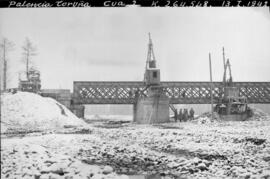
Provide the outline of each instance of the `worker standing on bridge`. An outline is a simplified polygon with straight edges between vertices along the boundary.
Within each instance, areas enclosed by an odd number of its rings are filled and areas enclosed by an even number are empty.
[[[194,113],[195,113],[193,108],[191,108],[189,112],[189,114],[190,120],[194,120]]]

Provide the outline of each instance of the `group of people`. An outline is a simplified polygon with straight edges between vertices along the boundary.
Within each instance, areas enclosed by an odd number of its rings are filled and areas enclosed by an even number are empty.
[[[175,109],[174,116],[175,121],[176,123],[178,119],[180,122],[185,122],[189,120],[193,120],[194,118],[194,114],[195,112],[193,108],[192,107],[189,111],[188,113],[188,109],[184,109],[183,111],[183,109],[179,109],[179,113],[176,108],[176,111]]]

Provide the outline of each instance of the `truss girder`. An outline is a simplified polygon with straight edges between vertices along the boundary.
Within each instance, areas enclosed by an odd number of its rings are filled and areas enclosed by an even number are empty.
[[[73,102],[76,104],[134,104],[136,97],[136,91],[140,91],[146,95],[146,91],[143,91],[146,87],[143,82],[78,82],[74,82],[73,97]],[[163,87],[164,94],[169,97],[171,104],[209,104],[211,101],[211,82],[160,82]],[[270,82],[234,82],[234,86],[239,88],[240,92],[240,96],[244,96],[247,97],[249,103],[270,103]],[[223,84],[220,82],[213,82],[213,97],[215,103],[222,94]]]
[[[73,97],[73,102],[76,104],[131,104],[135,103],[135,92],[138,91],[142,91],[145,87],[143,82],[74,82]]]

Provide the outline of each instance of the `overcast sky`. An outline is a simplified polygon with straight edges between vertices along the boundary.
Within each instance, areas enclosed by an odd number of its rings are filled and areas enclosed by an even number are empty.
[[[14,51],[10,52],[10,69],[9,73],[13,74],[8,87],[17,87],[18,72],[25,70],[21,62],[21,50],[25,37],[29,37],[38,50],[38,55],[33,58],[34,64],[41,72],[42,88],[72,88],[73,81],[142,81],[147,54],[148,32],[151,32],[154,45],[154,50],[158,66],[161,70],[161,81],[209,81],[209,74],[208,53],[212,52],[213,80],[218,81],[222,80],[222,47],[225,47],[226,56],[231,60],[234,81],[270,81],[270,16],[268,8],[79,8],[23,9],[0,9],[0,36],[8,38],[16,44]]]

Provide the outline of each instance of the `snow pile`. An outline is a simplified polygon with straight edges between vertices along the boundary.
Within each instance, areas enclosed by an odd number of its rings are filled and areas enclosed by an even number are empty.
[[[215,111],[213,114],[213,122],[211,117],[211,115],[212,117],[211,112],[206,112],[200,115],[201,116],[196,117],[195,121],[199,124],[206,124],[221,120],[222,121],[219,116]],[[252,117],[247,119],[247,120],[252,121],[253,121],[270,120],[270,115],[266,113],[260,109],[256,108],[252,108],[253,115]]]
[[[82,136],[72,135],[53,135],[47,135],[31,137],[2,139],[4,140],[1,146],[1,178],[18,178],[22,179],[37,178],[41,179],[58,178],[64,179],[65,178],[79,178],[86,179],[90,178],[101,179],[126,179],[125,175],[117,175],[112,167],[106,166],[89,165],[78,160],[72,151],[78,146],[76,142],[77,140],[82,138]]]
[[[197,121],[198,123],[199,124],[204,124],[211,123],[211,119],[207,117],[200,117],[200,119],[199,117]]]
[[[252,118],[250,119],[253,120],[265,120],[270,119],[270,115],[266,113],[260,109],[256,108],[252,108],[253,114]]]
[[[36,94],[25,92],[19,92],[15,94],[6,93],[2,95],[1,102],[2,115],[1,124],[1,132],[16,131],[21,130],[34,131],[60,128],[66,126],[75,126],[84,124],[84,122],[78,118],[64,106],[51,98],[45,98],[40,96]]]
[[[202,114],[196,118],[197,123],[200,124],[205,124],[209,123],[219,120],[219,117],[217,113],[215,111],[213,114],[213,121],[212,120],[212,116],[211,112],[206,112]]]

